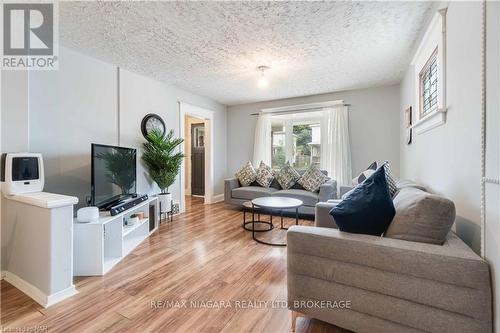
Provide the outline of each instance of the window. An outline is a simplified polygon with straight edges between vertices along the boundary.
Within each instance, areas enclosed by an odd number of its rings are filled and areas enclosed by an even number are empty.
[[[320,123],[312,120],[283,120],[275,119],[272,125],[272,163],[271,167],[275,169],[280,169],[288,160],[296,169],[306,169],[312,165],[320,166]]]
[[[437,52],[437,48],[431,56],[422,70],[419,75],[420,87],[420,116],[422,117],[428,114],[437,109],[438,95],[438,73]]]
[[[415,103],[415,118],[412,122],[412,133],[421,134],[431,130],[441,125],[445,124],[447,108],[446,101],[446,14],[446,7],[436,12],[424,34],[422,41],[419,46],[411,63],[414,77]]]
[[[319,167],[320,149],[320,128],[319,124],[295,124],[293,127],[293,134],[295,139],[294,152],[295,150],[293,166],[299,169],[306,169],[313,164]]]
[[[204,147],[204,138],[205,132],[204,125],[199,125],[193,128],[193,136],[192,138],[193,142],[193,146],[196,148],[200,148]]]
[[[272,158],[272,163],[271,167],[277,169],[281,167],[285,164],[286,160],[285,145],[285,133],[284,128],[285,128],[282,124],[272,125],[272,152],[271,150]]]

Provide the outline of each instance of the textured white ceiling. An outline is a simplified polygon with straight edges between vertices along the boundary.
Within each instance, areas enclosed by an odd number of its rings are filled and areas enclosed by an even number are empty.
[[[68,2],[60,4],[60,33],[62,44],[121,67],[150,76],[228,105],[329,92],[399,82],[410,60],[411,53],[424,23],[432,13],[433,3],[425,2]],[[270,87],[264,90],[258,88],[256,82],[259,76],[256,67],[260,65],[267,65]]]

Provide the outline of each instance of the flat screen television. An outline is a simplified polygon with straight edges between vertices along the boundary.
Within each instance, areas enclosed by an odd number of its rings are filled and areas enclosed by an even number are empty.
[[[91,205],[100,208],[109,209],[112,205],[131,197],[136,196],[136,149],[98,144],[91,144]]]

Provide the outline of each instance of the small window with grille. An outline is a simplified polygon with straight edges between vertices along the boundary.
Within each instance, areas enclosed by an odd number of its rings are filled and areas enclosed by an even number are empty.
[[[420,116],[423,117],[428,114],[437,109],[438,95],[438,87],[437,48],[433,53],[420,73],[419,77],[420,79]]]

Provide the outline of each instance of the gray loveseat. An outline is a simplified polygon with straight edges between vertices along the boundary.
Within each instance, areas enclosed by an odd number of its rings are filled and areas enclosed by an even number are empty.
[[[386,235],[396,221],[418,221],[405,226],[412,228],[414,237],[425,237],[421,227],[432,228],[431,238],[440,233],[445,236],[444,244],[438,245],[401,239],[406,228],[394,228],[392,238],[339,232],[333,219],[328,212],[336,203],[319,203],[316,207],[316,227],[292,226],[287,233],[287,266],[288,298],[293,320],[301,313],[356,332],[468,332],[492,332],[492,302],[490,273],[487,262],[477,255],[451,231],[434,226],[430,217],[446,205],[446,199],[440,200],[416,187],[406,186],[400,189],[394,200],[396,215]],[[308,306],[299,302],[318,300],[350,301],[350,308]],[[454,221],[454,207],[452,214],[447,217]]]
[[[337,199],[337,185],[336,181],[332,179],[323,184],[318,192],[311,192],[304,189],[298,184],[295,184],[291,189],[285,190],[281,189],[281,188],[275,179],[269,188],[260,187],[256,182],[250,186],[241,186],[237,178],[225,179],[225,202],[234,205],[242,205],[244,202],[252,200],[259,197],[276,196],[296,198],[302,200],[304,204],[299,209],[300,214],[305,215],[314,216],[315,210],[315,205],[319,202],[325,202],[331,199]],[[302,170],[296,170],[301,174],[305,171]],[[327,174],[326,170],[321,172]]]

